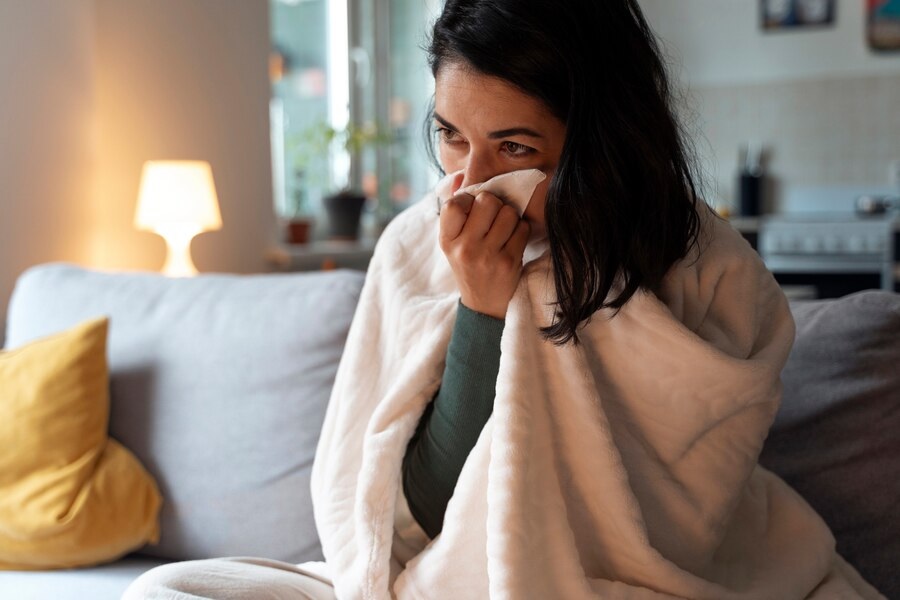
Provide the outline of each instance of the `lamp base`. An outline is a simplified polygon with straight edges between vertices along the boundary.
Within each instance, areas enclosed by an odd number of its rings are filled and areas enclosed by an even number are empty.
[[[169,277],[191,277],[198,273],[190,254],[190,247],[191,241],[199,232],[195,230],[173,229],[157,231],[166,241],[168,250],[166,260],[162,270],[163,274]]]

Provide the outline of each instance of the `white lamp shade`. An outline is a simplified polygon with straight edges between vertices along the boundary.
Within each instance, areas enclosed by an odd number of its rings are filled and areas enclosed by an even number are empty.
[[[196,233],[221,229],[222,223],[211,168],[207,161],[147,161],[143,168],[138,202],[134,223],[136,228],[160,233],[169,230],[192,231]]]

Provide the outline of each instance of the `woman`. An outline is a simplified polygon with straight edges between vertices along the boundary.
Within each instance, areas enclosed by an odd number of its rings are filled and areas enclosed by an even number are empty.
[[[378,244],[337,378],[313,471],[313,501],[327,565],[286,565],[270,561],[218,560],[163,567],[137,580],[131,597],[189,597],[488,598],[828,598],[880,597],[836,553],[830,531],[801,498],[755,462],[780,398],[779,374],[793,341],[793,326],[784,296],[752,250],[699,200],[689,152],[675,120],[659,50],[635,0],[449,0],[434,28],[429,54],[436,84],[433,121],[447,192],[418,204],[394,220]]]

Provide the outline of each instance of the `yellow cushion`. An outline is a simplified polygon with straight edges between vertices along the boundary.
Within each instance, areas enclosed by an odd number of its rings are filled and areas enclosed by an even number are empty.
[[[108,320],[104,318],[83,323],[65,332],[36,341],[14,350],[0,352],[0,569],[43,569],[81,566],[110,561],[149,542],[158,542],[158,514],[162,500],[153,478],[127,449],[108,437],[109,389],[106,349]]]

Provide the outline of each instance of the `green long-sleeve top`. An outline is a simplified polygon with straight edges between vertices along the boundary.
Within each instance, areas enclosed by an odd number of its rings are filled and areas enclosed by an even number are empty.
[[[403,489],[413,517],[432,539],[440,533],[447,505],[452,495],[464,463],[492,412],[500,357],[500,341],[505,321],[470,310],[460,302],[447,354],[441,387],[426,409],[408,446],[402,467]]]

